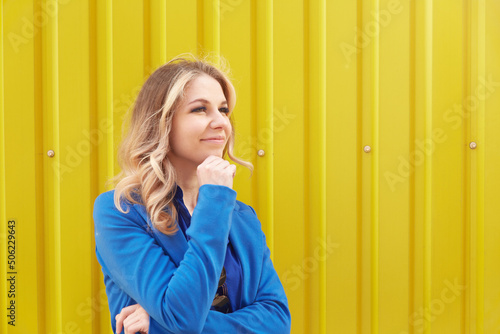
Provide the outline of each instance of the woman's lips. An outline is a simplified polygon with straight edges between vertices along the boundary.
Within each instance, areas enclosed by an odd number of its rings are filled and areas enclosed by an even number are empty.
[[[221,137],[212,137],[214,138],[210,138],[202,139],[201,141],[213,143],[216,143],[221,144],[225,143],[225,138]]]

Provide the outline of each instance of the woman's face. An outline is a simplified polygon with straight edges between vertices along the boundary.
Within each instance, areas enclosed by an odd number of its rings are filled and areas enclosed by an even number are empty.
[[[231,125],[229,119],[229,113],[227,101],[220,84],[213,78],[207,75],[203,74],[194,79],[186,88],[184,94],[184,98],[180,103],[173,117],[170,138],[170,150],[167,156],[176,168],[189,167],[195,167],[202,163],[209,155],[213,155],[221,157],[225,146],[231,133]]]

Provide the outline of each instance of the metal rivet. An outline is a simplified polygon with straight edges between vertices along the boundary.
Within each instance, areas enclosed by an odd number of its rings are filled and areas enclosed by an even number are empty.
[[[55,152],[53,150],[49,150],[47,153],[47,156],[52,158],[53,157],[55,156]]]
[[[477,146],[476,142],[470,142],[469,146],[471,149],[475,149]]]
[[[363,150],[365,150],[363,151],[367,153],[371,152],[371,147],[367,145],[365,146],[364,146]]]
[[[259,150],[258,150],[257,154],[259,155],[257,156],[263,157],[265,155],[265,151],[261,149]]]

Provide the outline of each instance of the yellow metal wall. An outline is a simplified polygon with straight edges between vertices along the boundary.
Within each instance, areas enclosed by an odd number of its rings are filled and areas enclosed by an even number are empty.
[[[496,0],[342,0],[144,0],[1,0],[0,5],[0,199],[1,333],[110,333],[109,316],[100,269],[94,257],[92,210],[94,198],[105,189],[105,181],[119,171],[115,157],[124,117],[145,78],[159,65],[182,52],[223,54],[231,66],[239,99],[235,113],[238,138],[236,152],[255,163],[255,176],[240,168],[235,185],[240,200],[254,206],[262,222],[277,270],[287,291],[292,317],[292,333],[412,333],[500,333],[500,173],[500,2]],[[9,305],[15,300],[16,327],[8,325]],[[15,257],[14,267],[8,267],[9,254]],[[8,241],[15,241],[15,255],[8,247]],[[15,281],[15,298],[7,296]]]

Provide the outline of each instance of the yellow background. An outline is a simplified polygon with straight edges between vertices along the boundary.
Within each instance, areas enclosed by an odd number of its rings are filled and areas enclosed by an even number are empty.
[[[105,181],[119,171],[115,156],[124,116],[148,74],[169,59],[183,52],[221,54],[229,61],[238,95],[235,117],[237,136],[236,154],[253,162],[256,168],[251,179],[247,170],[239,167],[235,185],[239,199],[255,207],[266,233],[273,260],[288,295],[292,318],[292,333],[412,333],[500,333],[500,22],[500,2],[496,0],[253,0],[1,0],[0,5],[0,198],[1,333],[111,333],[109,316],[100,268],[94,257],[92,209],[95,196],[106,190]],[[7,326],[8,227],[7,220],[16,220],[16,327]]]

